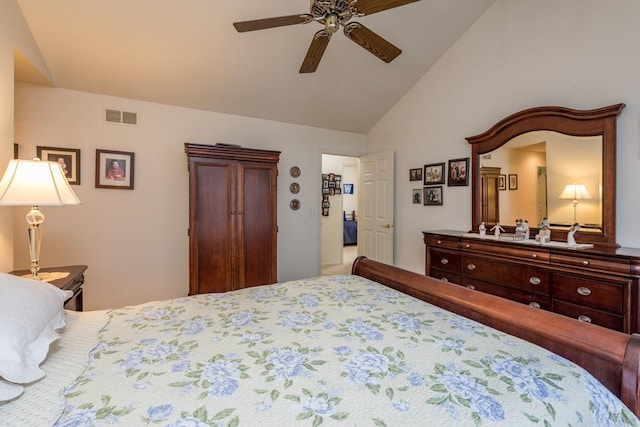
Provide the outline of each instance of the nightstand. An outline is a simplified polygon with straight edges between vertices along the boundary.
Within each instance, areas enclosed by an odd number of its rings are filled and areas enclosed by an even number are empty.
[[[84,283],[84,273],[87,268],[85,265],[74,265],[76,266],[71,266],[47,268],[41,268],[38,273],[69,273],[65,277],[49,281],[47,282],[64,290],[69,290],[73,292],[73,294],[65,303],[65,308],[70,310],[83,311],[83,291],[82,287]],[[21,276],[30,275],[30,270],[19,270],[15,271],[11,271],[10,274]]]

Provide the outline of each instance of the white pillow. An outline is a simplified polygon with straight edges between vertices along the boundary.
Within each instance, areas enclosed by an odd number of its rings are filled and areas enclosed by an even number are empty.
[[[64,300],[72,296],[72,291],[63,291],[53,285],[0,272],[0,401],[11,399],[22,393],[23,388],[16,384],[25,384],[42,378],[45,374],[39,366],[47,356],[49,345],[59,337],[56,330],[65,326]]]

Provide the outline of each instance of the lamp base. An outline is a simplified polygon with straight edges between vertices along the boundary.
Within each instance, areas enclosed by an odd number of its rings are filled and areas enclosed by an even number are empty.
[[[31,264],[30,268],[33,280],[38,278],[40,248],[41,244],[42,230],[41,225],[44,221],[45,218],[43,213],[39,210],[38,206],[32,206],[31,211],[28,212],[25,218],[30,227],[28,229]]]

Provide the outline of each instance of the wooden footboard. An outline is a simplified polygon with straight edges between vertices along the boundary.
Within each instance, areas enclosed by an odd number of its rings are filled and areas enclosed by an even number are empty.
[[[640,417],[639,390],[640,356],[640,334],[630,335],[582,322],[577,320],[446,282],[367,259],[366,257],[357,257],[352,267],[352,273],[375,281],[422,300],[541,346],[576,363],[587,370],[625,403],[636,415]]]

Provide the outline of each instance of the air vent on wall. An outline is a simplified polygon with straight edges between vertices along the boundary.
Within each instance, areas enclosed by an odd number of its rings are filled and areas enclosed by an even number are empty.
[[[113,109],[105,109],[105,121],[108,123],[114,123],[127,125],[138,126],[138,114],[134,112],[130,112],[117,110]]]

